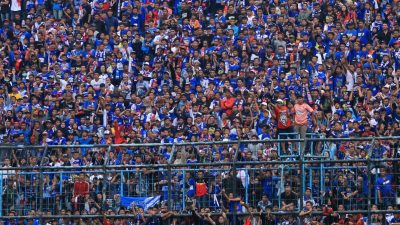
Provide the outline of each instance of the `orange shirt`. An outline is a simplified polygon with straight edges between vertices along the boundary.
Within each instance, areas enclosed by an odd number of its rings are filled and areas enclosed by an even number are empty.
[[[314,111],[308,104],[304,103],[302,104],[295,104],[293,109],[295,113],[294,120],[295,124],[298,125],[307,125],[308,119],[308,114],[313,112]]]

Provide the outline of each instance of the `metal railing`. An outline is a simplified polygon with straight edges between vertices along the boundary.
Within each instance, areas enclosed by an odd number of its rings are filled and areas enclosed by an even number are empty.
[[[171,210],[180,212],[179,216],[188,216],[188,205],[194,204],[199,208],[207,208],[215,214],[219,214],[222,206],[227,205],[227,197],[240,197],[244,203],[256,208],[263,195],[267,196],[274,210],[272,214],[281,215],[298,214],[304,207],[305,199],[312,198],[317,208],[315,215],[322,212],[322,206],[328,204],[336,208],[344,206],[347,214],[366,214],[369,222],[373,213],[393,212],[385,208],[372,212],[370,205],[375,204],[385,206],[397,204],[393,201],[400,196],[395,193],[400,190],[398,183],[394,183],[394,195],[382,196],[378,192],[383,185],[380,179],[379,168],[389,168],[389,175],[400,176],[394,165],[391,171],[387,164],[398,164],[398,157],[380,158],[360,158],[337,160],[320,155],[328,150],[326,143],[336,143],[338,149],[341,144],[346,142],[370,144],[369,154],[373,150],[375,141],[391,140],[397,142],[399,137],[350,138],[324,139],[312,134],[308,139],[286,139],[255,141],[234,141],[183,143],[104,145],[54,146],[0,146],[0,151],[6,152],[2,157],[16,160],[20,163],[25,160],[31,162],[17,167],[0,167],[0,189],[2,193],[0,200],[0,216],[5,219],[16,218],[35,218],[44,221],[51,218],[74,218],[73,215],[62,214],[62,210],[89,211],[84,217],[89,218],[130,218],[134,215],[115,215],[104,213],[106,209],[117,211],[126,199],[159,196],[159,200]],[[70,166],[50,166],[48,161],[54,155],[67,153],[76,148],[80,153],[98,151],[104,153],[104,163],[87,166],[78,165]],[[167,160],[154,164],[122,164],[113,163],[115,154],[129,155],[133,152],[165,154]],[[78,175],[83,173],[93,195],[86,196],[83,203],[74,202],[74,185]],[[297,145],[305,140],[309,151],[300,151],[302,154],[280,154],[280,143],[290,143]],[[197,161],[199,153],[210,150],[209,154],[223,154],[228,151],[226,158],[215,162],[205,157]],[[249,215],[245,210],[239,210],[234,207],[228,213],[236,224],[238,215]],[[206,194],[200,196],[196,191],[196,185],[202,182],[206,184]],[[296,199],[286,199],[284,192],[286,187],[290,187],[292,192],[296,193]],[[292,210],[282,209],[284,201],[296,201]],[[361,184],[363,189],[357,191],[362,197],[362,201],[346,196],[359,190]],[[183,153],[197,156],[196,160],[180,160]],[[261,150],[261,154],[269,154],[265,161],[253,156]],[[315,148],[320,148],[318,154],[314,153]],[[361,177],[360,184],[354,183]],[[126,208],[136,206],[130,203]],[[354,180],[352,183],[343,180]],[[198,177],[201,170],[202,177]]]

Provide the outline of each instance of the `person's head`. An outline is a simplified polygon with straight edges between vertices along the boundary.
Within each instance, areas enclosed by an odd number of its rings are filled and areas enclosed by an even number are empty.
[[[263,202],[267,202],[268,200],[268,196],[265,194],[262,195],[262,200]]]
[[[228,89],[225,93],[226,97],[228,98],[232,97],[232,94]]]
[[[198,179],[199,178],[203,178],[204,176],[204,172],[203,171],[199,171],[197,174]]]
[[[290,193],[292,189],[289,183],[288,183],[286,184],[285,185],[285,191],[286,193]]]
[[[156,215],[158,211],[156,207],[153,207],[149,209],[149,214],[152,215]]]
[[[82,181],[86,180],[85,179],[85,175],[82,171],[79,175],[79,179]]]
[[[306,203],[306,207],[309,211],[310,210],[313,208],[313,205],[311,201],[307,201]]]
[[[305,195],[305,196],[310,197],[311,195],[311,188],[306,188]]]
[[[380,171],[380,175],[383,177],[387,176],[386,175],[386,170],[383,168],[381,168]]]
[[[284,106],[284,101],[282,99],[278,99],[276,102],[278,107],[281,108]]]
[[[297,103],[299,104],[303,104],[304,102],[304,97],[301,95],[297,95]]]

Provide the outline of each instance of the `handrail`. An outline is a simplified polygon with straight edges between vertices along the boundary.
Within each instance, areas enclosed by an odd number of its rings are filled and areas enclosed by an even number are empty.
[[[236,163],[232,162],[224,162],[202,163],[178,164],[171,164],[171,167],[175,168],[190,167],[227,166],[232,166],[235,164],[239,166],[244,165],[270,165],[291,164],[299,164],[301,161],[292,161],[278,160],[276,161],[237,161]],[[306,160],[302,161],[306,164],[311,163],[319,164],[318,163],[349,163],[363,162],[361,163],[376,162],[400,161],[400,158],[386,158],[384,159],[362,159],[340,160],[331,160],[327,161],[323,159],[323,160]],[[48,167],[42,167],[42,170],[60,170],[85,171],[89,171],[97,169],[102,169],[105,167],[103,165],[99,166],[70,166]],[[166,168],[169,164],[143,164],[139,165],[107,165],[106,168],[109,169],[123,169],[150,168]],[[14,171],[33,170],[41,170],[39,166],[29,166],[27,167],[0,167],[0,171],[9,171],[16,170]]]
[[[266,139],[264,140],[247,140],[225,141],[196,142],[167,143],[145,143],[123,144],[109,144],[111,145],[103,144],[79,145],[14,145],[10,144],[4,145],[0,145],[0,149],[23,149],[27,148],[32,149],[43,148],[43,149],[47,147],[52,149],[53,148],[105,148],[110,146],[114,148],[115,147],[164,147],[168,146],[172,147],[173,145],[178,146],[204,145],[211,145],[222,144],[226,145],[231,144],[237,144],[240,142],[241,144],[264,143],[294,142],[304,142],[306,139]],[[307,141],[322,141],[326,142],[335,141],[360,141],[383,140],[393,140],[400,141],[400,136],[382,136],[380,137],[342,138],[307,138]]]
[[[107,215],[97,214],[95,215],[37,215],[33,216],[29,215],[27,216],[4,216],[0,217],[0,222],[2,218],[3,219],[37,219],[41,218],[45,220],[48,219],[84,219],[107,218],[125,218],[132,219],[138,216],[134,214],[116,215]],[[368,213],[368,210],[347,210],[345,211],[335,211],[336,213],[341,214],[359,214]],[[269,214],[274,215],[297,215],[300,213],[297,209],[296,211],[280,211],[276,212],[274,211]],[[377,210],[372,213],[375,214],[390,214],[399,213],[399,210]],[[186,213],[180,213],[173,216],[174,217],[183,217],[192,216],[192,214]],[[312,214],[315,215],[322,215],[324,211],[313,211]],[[251,214],[249,213],[244,213],[236,213],[237,216],[246,216]],[[215,216],[222,215],[222,213],[210,213],[211,216]],[[264,215],[267,213],[258,213],[253,215],[257,216],[258,215]],[[230,212],[225,215],[230,216],[234,214]],[[144,214],[145,217],[149,217],[153,215]],[[155,214],[159,216],[162,214]]]

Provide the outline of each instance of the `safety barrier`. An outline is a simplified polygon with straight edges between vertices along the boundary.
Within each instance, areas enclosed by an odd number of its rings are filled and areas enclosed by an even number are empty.
[[[10,218],[10,214],[16,218],[36,218],[40,219],[57,218],[61,215],[67,216],[66,211],[85,211],[88,218],[101,218],[107,210],[117,211],[122,205],[126,208],[136,207],[139,200],[149,205],[160,202],[183,215],[187,215],[189,206],[194,204],[199,208],[207,208],[211,213],[220,214],[222,205],[229,206],[227,199],[236,197],[253,208],[267,206],[272,208],[275,215],[298,214],[303,208],[307,201],[313,201],[317,214],[328,204],[338,210],[345,210],[349,214],[364,213],[369,222],[376,211],[371,212],[371,205],[376,204],[382,212],[396,210],[390,207],[400,203],[396,201],[400,198],[398,182],[395,177],[399,177],[397,149],[391,148],[391,155],[384,158],[373,157],[375,149],[382,145],[376,141],[398,143],[398,137],[323,139],[315,134],[311,134],[306,137],[306,151],[301,151],[297,154],[283,154],[280,143],[299,143],[305,141],[301,139],[286,139],[255,141],[246,141],[183,143],[111,145],[51,146],[0,146],[3,159],[15,159],[20,163],[18,167],[0,167],[0,189],[2,193],[0,200],[1,218]],[[48,166],[52,155],[69,155],[75,148],[81,157],[85,152],[98,152],[104,155],[104,163],[87,166]],[[155,152],[165,155],[165,160],[151,164],[122,162],[130,157],[141,157],[146,163],[146,155]],[[346,155],[341,160],[331,156],[345,153],[340,149],[347,148],[352,149],[362,145],[370,157],[363,158]],[[90,193],[79,200],[73,195],[78,181],[83,180],[89,184]],[[246,215],[246,211],[239,209],[227,209],[234,215]],[[386,185],[387,179],[391,179],[391,189]],[[287,202],[294,202],[293,207],[286,207]],[[355,154],[349,150],[345,154]],[[104,216],[115,217],[111,213]],[[198,191],[205,187],[204,192]]]

